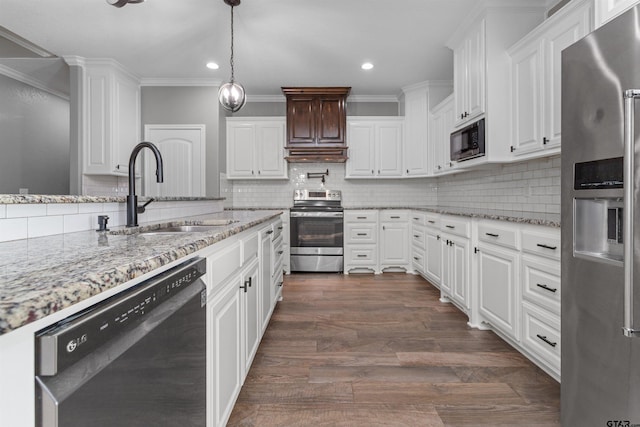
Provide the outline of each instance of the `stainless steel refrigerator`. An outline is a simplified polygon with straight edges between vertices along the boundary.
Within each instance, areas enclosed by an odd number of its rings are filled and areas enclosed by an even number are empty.
[[[562,312],[561,418],[563,426],[622,426],[640,424],[640,208],[638,202],[640,187],[640,8],[635,7],[563,51],[562,62]]]

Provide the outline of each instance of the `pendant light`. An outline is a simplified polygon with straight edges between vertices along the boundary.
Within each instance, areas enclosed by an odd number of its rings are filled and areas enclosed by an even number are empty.
[[[240,4],[241,0],[223,0],[227,5],[231,6],[231,54],[230,58],[231,72],[231,77],[230,82],[223,84],[219,90],[219,101],[223,108],[232,112],[237,112],[243,107],[246,102],[246,95],[243,86],[234,81],[234,17],[234,7]]]

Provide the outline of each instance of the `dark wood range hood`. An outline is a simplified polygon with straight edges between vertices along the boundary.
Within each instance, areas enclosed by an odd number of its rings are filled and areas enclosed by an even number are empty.
[[[281,87],[287,102],[287,145],[288,155],[285,159],[290,162],[322,162],[341,163],[347,161],[346,120],[346,99],[350,92],[351,87]]]

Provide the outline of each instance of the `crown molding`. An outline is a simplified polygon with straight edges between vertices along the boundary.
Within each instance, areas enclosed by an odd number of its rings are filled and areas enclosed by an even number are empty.
[[[42,48],[1,26],[0,27],[0,36],[26,49],[43,58],[51,58],[56,57],[56,55]]]
[[[41,81],[21,72],[0,63],[0,74],[8,77],[30,86],[34,87],[50,94],[58,97],[68,101],[71,99],[68,94],[58,91],[47,86],[47,84]]]
[[[206,78],[142,78],[140,81],[141,86],[164,86],[169,87],[173,86],[177,87],[184,86],[207,86],[218,87],[222,85],[222,81],[221,80]]]

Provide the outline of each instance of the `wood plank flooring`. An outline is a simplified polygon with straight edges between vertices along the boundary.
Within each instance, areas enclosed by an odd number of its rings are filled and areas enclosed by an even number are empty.
[[[285,277],[284,298],[277,306],[229,421],[231,426],[559,426],[560,387],[558,383],[490,331],[480,331],[467,327],[466,317],[452,305],[439,302],[439,291],[422,278],[406,274],[360,275],[318,274],[295,274]]]

